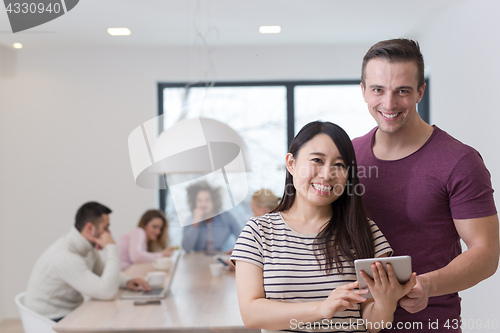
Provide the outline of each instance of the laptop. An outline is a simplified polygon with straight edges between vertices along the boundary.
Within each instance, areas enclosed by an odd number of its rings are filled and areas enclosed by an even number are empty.
[[[171,285],[175,275],[175,273],[181,254],[177,253],[174,258],[174,263],[170,271],[170,278],[167,285],[162,287],[151,287],[151,291],[137,291],[127,290],[123,292],[120,298],[126,300],[144,300],[161,299],[166,298],[170,290]]]

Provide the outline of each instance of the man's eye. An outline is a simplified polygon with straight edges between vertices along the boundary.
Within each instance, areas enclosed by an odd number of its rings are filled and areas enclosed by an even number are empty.
[[[376,88],[373,90],[375,93],[381,93],[382,91],[382,89]]]
[[[401,90],[400,89],[399,94],[406,94],[410,92],[407,90]]]

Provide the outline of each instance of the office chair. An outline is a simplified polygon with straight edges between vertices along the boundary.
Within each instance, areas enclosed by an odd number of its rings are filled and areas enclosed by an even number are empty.
[[[51,328],[57,323],[27,308],[24,304],[25,292],[23,292],[15,296],[15,302],[18,307],[20,314],[22,323],[25,333],[55,333],[55,331]]]

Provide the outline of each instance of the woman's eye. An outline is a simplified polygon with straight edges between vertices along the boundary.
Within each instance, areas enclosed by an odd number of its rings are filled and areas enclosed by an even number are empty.
[[[312,161],[318,163],[322,163],[322,160],[318,158],[313,158]]]
[[[335,165],[336,167],[340,167],[345,168],[346,166],[342,163],[338,162],[340,163],[336,163]]]

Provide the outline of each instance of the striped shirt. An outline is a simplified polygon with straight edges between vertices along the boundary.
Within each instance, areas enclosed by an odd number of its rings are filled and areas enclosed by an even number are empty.
[[[334,289],[345,284],[357,281],[353,263],[349,263],[345,257],[340,256],[343,266],[343,274],[339,273],[335,267],[327,276],[324,267],[325,260],[323,256],[318,255],[323,269],[321,269],[314,254],[313,243],[317,234],[301,234],[291,229],[283,219],[280,213],[276,212],[253,218],[248,222],[239,237],[232,253],[231,260],[234,265],[239,260],[255,264],[263,269],[264,288],[267,299],[275,301],[288,302],[324,301]],[[356,309],[350,309],[336,313],[332,319],[325,320],[314,323],[303,323],[303,330],[299,323],[291,321],[290,326],[285,332],[367,332],[363,324],[359,325],[361,318],[359,304]],[[375,258],[385,254],[392,255],[392,249],[384,236],[373,221],[369,221],[374,241]],[[263,329],[262,332],[272,332]]]

